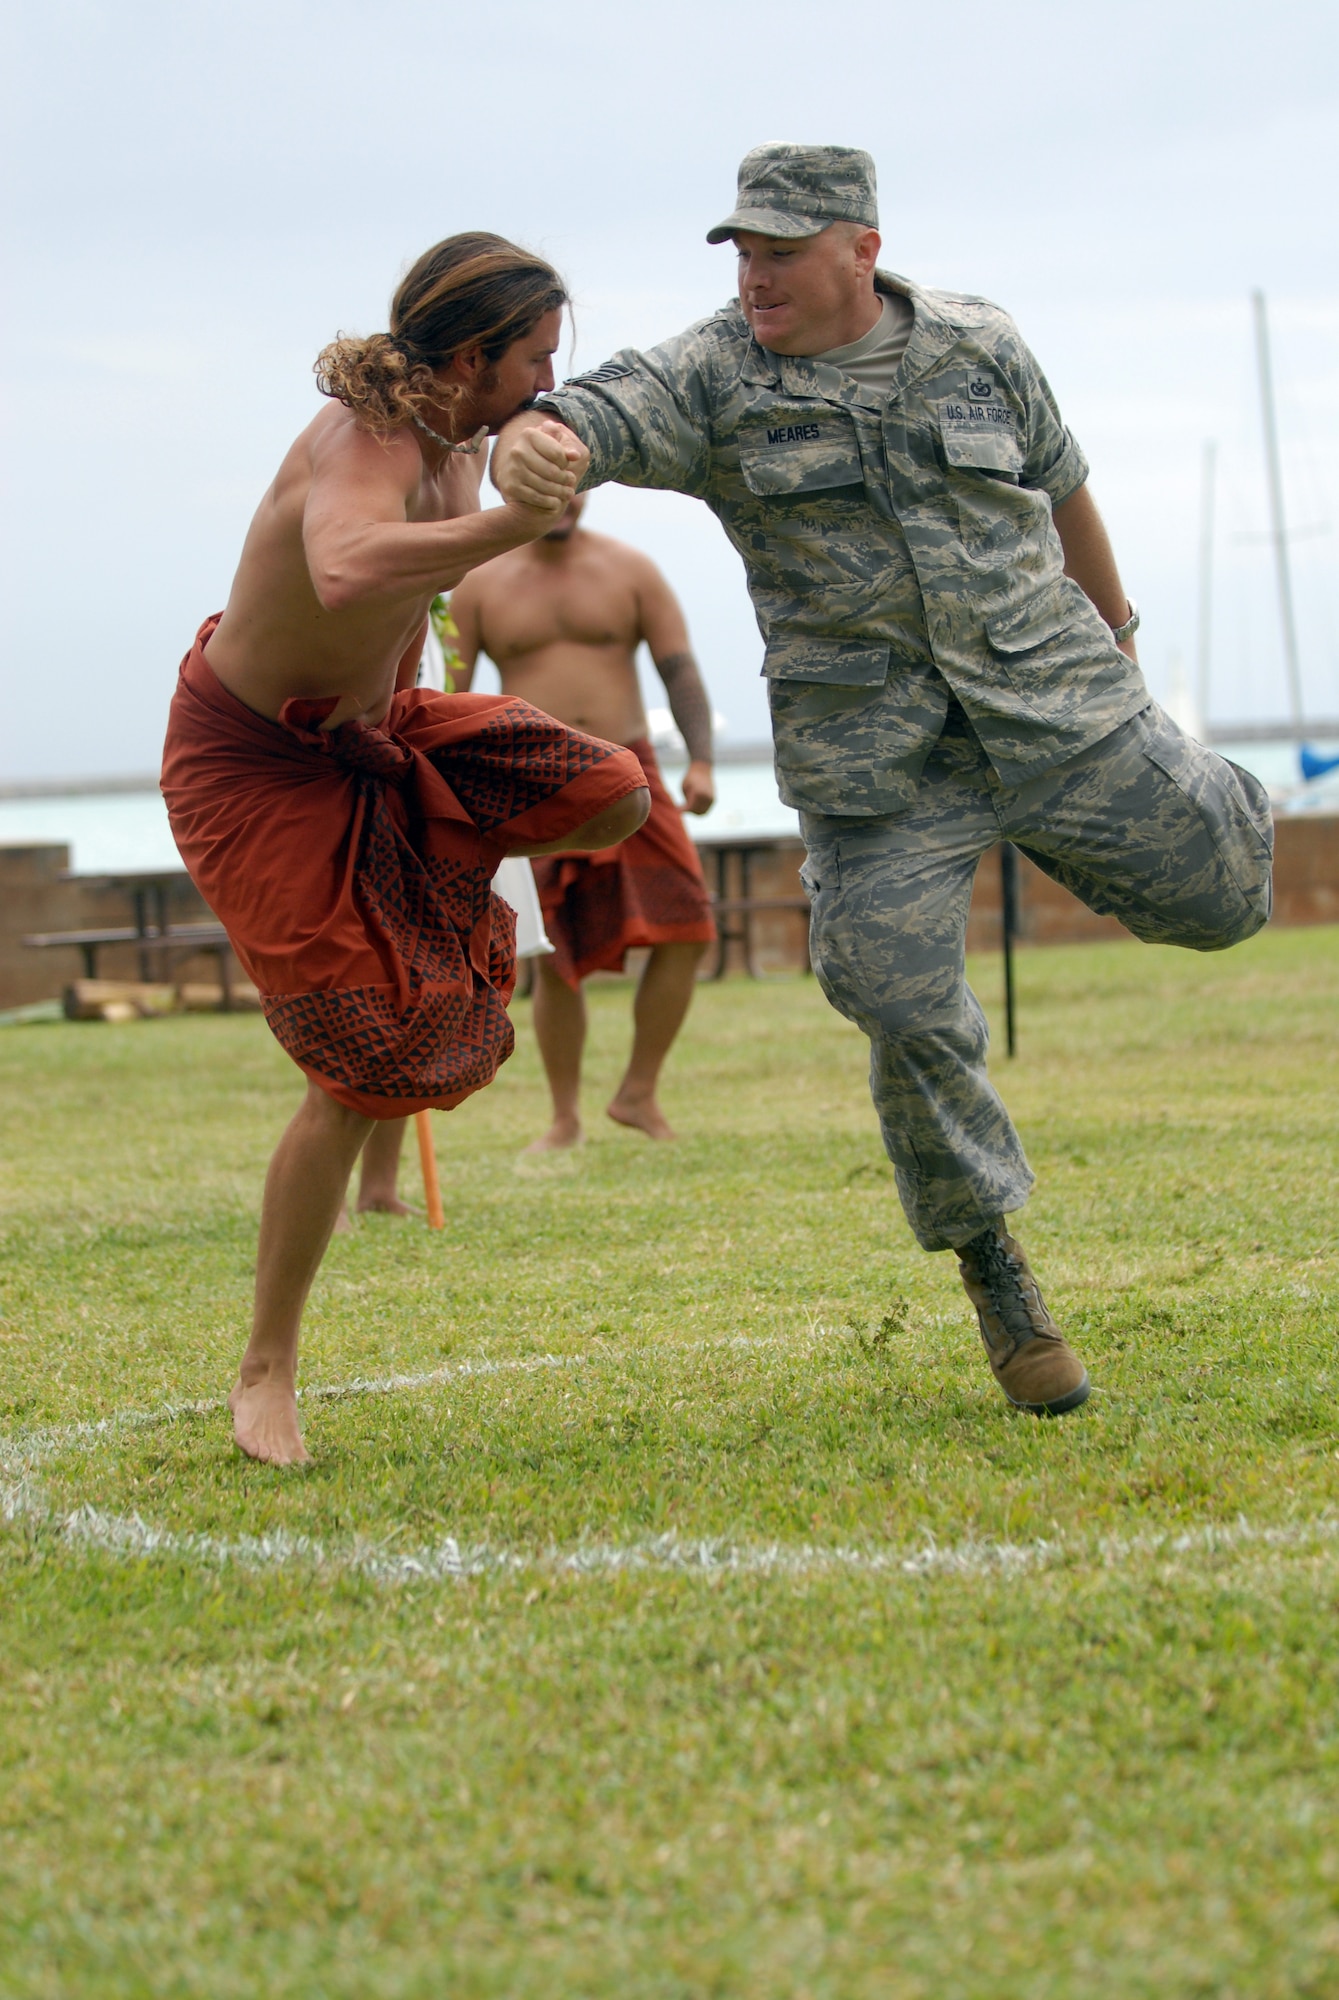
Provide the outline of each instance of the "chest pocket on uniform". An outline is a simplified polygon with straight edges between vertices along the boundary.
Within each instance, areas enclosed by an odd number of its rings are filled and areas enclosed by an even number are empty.
[[[977,470],[1009,475],[1017,481],[1023,469],[1023,452],[1018,438],[1013,410],[999,404],[976,404],[965,400],[950,399],[939,402],[937,413],[945,458],[950,469]]]
[[[831,409],[777,412],[775,419],[751,429],[740,445],[740,463],[744,481],[753,494],[763,497],[780,497],[863,484],[864,474],[853,425]]]

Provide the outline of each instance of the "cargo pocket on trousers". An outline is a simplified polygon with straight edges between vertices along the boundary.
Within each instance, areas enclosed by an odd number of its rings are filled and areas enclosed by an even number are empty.
[[[810,902],[810,956],[812,969],[827,1000],[842,1016],[868,1031],[859,1002],[859,983],[852,964],[850,927],[842,904],[840,859],[835,844],[809,850],[800,870],[800,881]]]
[[[1267,791],[1253,775],[1187,736],[1153,703],[1135,719],[1144,730],[1143,755],[1178,788],[1197,812],[1220,859],[1247,904],[1267,922],[1272,903],[1273,831]]]

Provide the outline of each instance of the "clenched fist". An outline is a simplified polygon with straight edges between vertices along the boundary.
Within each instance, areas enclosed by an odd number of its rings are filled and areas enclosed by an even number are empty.
[[[555,419],[527,414],[504,427],[494,450],[490,472],[493,483],[508,506],[542,515],[547,519],[557,518],[568,505],[589,462],[589,453],[576,435]]]

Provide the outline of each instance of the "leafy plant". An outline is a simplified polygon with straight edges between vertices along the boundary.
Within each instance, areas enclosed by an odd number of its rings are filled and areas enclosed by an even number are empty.
[[[459,631],[451,615],[449,594],[437,594],[428,610],[433,631],[442,649],[445,668],[445,692],[456,692],[455,679],[457,672],[464,674],[465,668],[458,649]]]

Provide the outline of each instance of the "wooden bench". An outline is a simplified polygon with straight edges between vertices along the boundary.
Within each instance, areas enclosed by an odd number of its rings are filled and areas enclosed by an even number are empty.
[[[135,945],[141,982],[165,979],[173,967],[200,953],[217,958],[222,1011],[230,1010],[233,1003],[233,960],[226,929],[215,919],[172,924],[167,919],[168,893],[181,876],[156,873],[102,877],[105,887],[129,893],[134,911],[134,924],[31,934],[22,940],[26,946],[41,950],[73,949],[81,954],[85,979],[97,979],[97,954],[106,947]]]
[[[759,896],[752,894],[752,866],[756,855],[773,853],[777,843],[770,839],[756,842],[704,841],[699,850],[704,862],[709,855],[714,859],[716,879],[711,901],[718,929],[717,961],[709,977],[718,981],[726,975],[729,944],[736,943],[742,947],[745,969],[750,978],[762,977],[755,963],[753,923],[757,916],[773,912],[788,912],[805,916],[804,951],[804,972],[812,970],[808,948],[809,901],[805,895]],[[727,894],[728,862],[732,854],[736,859],[739,882],[739,894]]]
[[[219,1006],[221,1011],[233,1010],[233,962],[230,944],[222,925],[203,922],[141,929],[124,927],[26,935],[23,944],[36,949],[75,948],[82,954],[85,979],[97,979],[96,956],[102,947],[131,944],[139,945],[139,968],[142,982],[154,982],[152,959],[155,955],[160,963],[160,977],[168,974],[175,965],[203,953],[215,956],[218,966]]]
[[[203,952],[214,955],[220,960],[220,983],[226,988],[229,983],[228,969],[224,962],[231,956],[227,933],[215,921],[139,929],[128,926],[25,935],[24,945],[37,949],[75,948],[82,952],[84,977],[97,978],[96,954],[103,947],[132,944],[139,946],[140,972],[145,982],[153,978],[149,961],[151,951],[175,961]]]

